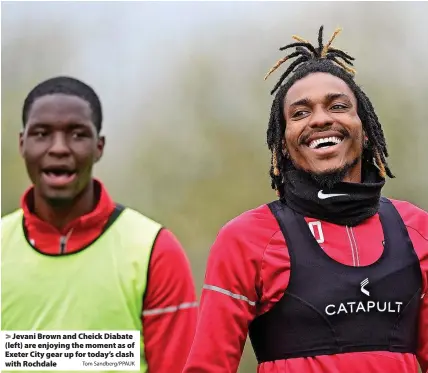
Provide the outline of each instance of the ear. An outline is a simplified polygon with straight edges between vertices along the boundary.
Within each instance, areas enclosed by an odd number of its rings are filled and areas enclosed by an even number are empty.
[[[367,135],[365,131],[363,131],[363,147],[365,150],[368,146],[368,144],[369,140]]]
[[[19,134],[19,151],[21,156],[25,155],[24,154],[24,148],[23,150],[24,144],[24,140],[23,135],[24,137],[24,133],[22,130]]]
[[[97,140],[96,148],[95,163],[97,163],[102,157],[105,145],[105,136],[99,136]]]
[[[284,157],[288,158],[289,156],[288,150],[286,144],[285,137],[282,141],[282,152]]]
[[[368,141],[368,137],[366,132],[365,131],[364,129],[363,132],[363,138],[366,143]]]

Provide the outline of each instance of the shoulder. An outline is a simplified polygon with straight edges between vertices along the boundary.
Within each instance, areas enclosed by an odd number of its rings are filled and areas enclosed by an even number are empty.
[[[14,222],[18,219],[21,219],[23,215],[23,210],[20,208],[6,215],[1,218],[1,222],[2,228],[5,227]]]
[[[121,210],[121,217],[127,220],[127,222],[133,222],[135,227],[140,227],[144,225],[148,226],[152,226],[155,230],[159,230],[162,228],[162,224],[148,216],[137,210],[126,206],[118,205]]]
[[[428,218],[428,212],[424,210],[420,207],[408,201],[393,199],[389,198],[389,201],[391,201],[395,207],[399,210],[400,214],[405,213],[411,214],[415,213],[422,216],[425,216],[425,218]]]
[[[421,235],[428,241],[428,213],[424,210],[416,205],[409,202],[400,200],[390,199],[402,218],[404,222],[407,227],[417,231]]]
[[[250,210],[248,210],[226,223],[219,231],[219,236],[229,238],[246,238],[250,237],[268,235],[279,229],[278,225],[275,218],[271,212],[267,204],[265,204]]]
[[[112,213],[117,215],[107,224],[111,224],[109,230],[114,232],[122,237],[123,245],[129,248],[134,248],[136,253],[143,248],[146,253],[150,253],[152,250],[157,240],[159,234],[163,227],[161,224],[149,217],[134,209],[116,203],[116,208]]]
[[[170,258],[177,259],[185,258],[186,254],[184,249],[177,237],[176,237],[172,231],[164,227],[163,226],[160,230],[155,242],[152,256],[154,256],[152,260],[157,259]]]
[[[13,212],[2,217],[1,220],[1,238],[2,246],[7,243],[9,239],[15,232],[22,231],[22,225],[23,209],[18,209]]]
[[[259,283],[260,281],[264,254],[272,238],[279,229],[278,225],[275,218],[267,205],[263,205],[256,208],[246,211],[228,222],[221,228],[209,252],[208,262],[206,267],[205,284],[213,285],[229,291],[235,294],[242,294],[249,299],[254,299],[258,296],[256,290],[261,288]]]
[[[179,241],[171,231],[165,228],[162,228],[158,235],[153,248],[150,263],[150,281],[154,282],[158,285],[163,283],[165,287],[178,286],[178,284],[188,283],[192,287],[193,282],[190,263],[186,253]],[[151,289],[155,292],[162,292],[161,288],[157,290]]]
[[[210,256],[220,256],[228,258],[235,257],[252,257],[255,259],[260,260],[271,239],[279,229],[279,225],[270,210],[268,205],[264,204],[256,208],[246,211],[228,222],[221,228],[210,251]]]
[[[144,228],[144,226],[151,227],[154,237],[152,258],[152,262],[162,261],[166,258],[169,260],[182,258],[185,253],[183,248],[178,239],[173,232],[159,222],[137,210],[129,207],[122,206],[123,210],[122,214],[126,215],[126,219],[133,222],[136,231],[141,232]]]

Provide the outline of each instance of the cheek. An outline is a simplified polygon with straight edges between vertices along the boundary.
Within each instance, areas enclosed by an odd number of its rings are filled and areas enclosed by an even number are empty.
[[[285,130],[285,146],[287,149],[289,153],[299,152],[298,141],[300,133],[297,129],[292,126],[291,126]]]
[[[33,165],[39,162],[42,157],[43,157],[44,151],[38,147],[33,146],[27,147],[26,146],[22,148],[22,156],[24,159],[26,164],[31,165]]]
[[[77,167],[84,173],[90,174],[95,163],[97,159],[97,151],[94,149],[86,149],[85,151],[77,152],[74,153],[74,159]]]
[[[79,141],[72,144],[70,144],[70,149],[74,158],[79,162],[81,163],[85,163],[89,162],[89,160],[93,158],[97,151],[96,144],[92,142],[86,141]]]
[[[363,128],[361,122],[357,122],[354,130],[353,136],[356,142],[360,145],[360,144],[362,145],[364,141],[364,136],[365,136]]]
[[[93,163],[94,163],[95,159],[95,154],[92,152],[88,153],[81,153],[75,156],[75,161],[80,165],[85,168],[90,168]]]
[[[29,174],[31,179],[34,181],[37,176],[39,172],[40,167],[40,163],[39,158],[37,158],[33,157],[30,153],[29,155],[28,152],[24,151],[23,154],[24,163],[28,174]]]

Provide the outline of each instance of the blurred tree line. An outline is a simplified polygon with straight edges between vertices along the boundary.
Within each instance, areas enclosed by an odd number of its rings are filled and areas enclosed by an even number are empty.
[[[275,199],[268,173],[270,158],[265,138],[272,98],[268,95],[280,74],[264,82],[263,76],[273,63],[283,56],[277,48],[290,42],[292,33],[314,41],[319,26],[323,21],[327,39],[338,21],[345,29],[334,44],[356,57],[357,80],[372,100],[384,129],[391,155],[389,162],[396,179],[388,181],[383,193],[389,197],[408,200],[428,210],[427,184],[428,136],[423,109],[428,88],[428,74],[424,67],[427,54],[416,49],[417,41],[411,42],[412,20],[405,16],[405,7],[390,7],[386,13],[384,3],[354,3],[338,5],[322,3],[317,7],[307,4],[300,13],[308,22],[285,22],[281,17],[273,17],[269,23],[255,24],[224,25],[215,30],[198,30],[183,48],[182,55],[174,56],[174,63],[161,81],[149,92],[143,91],[125,99],[133,100],[134,110],[122,114],[124,136],[107,137],[106,157],[97,168],[96,173],[106,184],[117,201],[131,206],[161,222],[177,235],[189,255],[199,292],[202,286],[209,248],[221,226],[244,211]],[[30,20],[25,28],[16,28],[12,39],[2,40],[2,216],[18,207],[19,199],[28,183],[23,163],[18,153],[18,134],[21,127],[20,115],[24,98],[30,89],[41,80],[64,71],[65,62],[80,50],[78,43],[64,34],[60,25],[54,22],[41,28]],[[248,342],[240,368],[240,373],[255,372],[256,363]],[[150,96],[150,107],[139,105],[139,93]],[[106,117],[107,125],[122,127],[122,123],[110,123]],[[117,104],[119,108],[124,97],[118,95]],[[115,75],[105,78],[115,80]]]

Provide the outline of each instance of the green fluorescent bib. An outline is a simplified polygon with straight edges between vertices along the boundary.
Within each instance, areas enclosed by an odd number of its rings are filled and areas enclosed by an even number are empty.
[[[91,245],[79,252],[61,256],[52,256],[41,254],[29,245],[24,235],[22,210],[18,210],[2,219],[1,257],[1,296],[2,330],[86,330],[90,331],[109,330],[142,330],[141,318],[143,297],[147,284],[147,273],[152,247],[162,226],[130,208],[125,208],[107,230]],[[147,365],[144,354],[144,342],[141,336],[141,372],[147,372]]]

